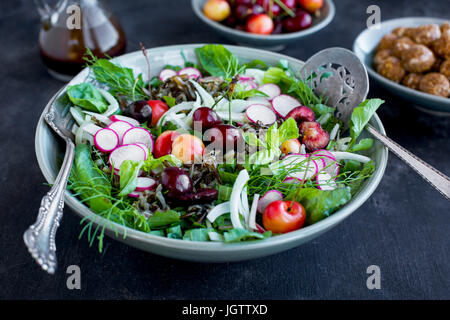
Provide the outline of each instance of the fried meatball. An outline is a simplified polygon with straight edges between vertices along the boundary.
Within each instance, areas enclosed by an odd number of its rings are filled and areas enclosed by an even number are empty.
[[[374,58],[374,62],[373,63],[375,68],[376,68],[381,64],[383,60],[390,56],[391,56],[391,50],[387,49],[384,49],[375,54]]]
[[[447,77],[447,78],[450,82],[450,59],[446,59],[441,65],[439,70],[441,74],[442,74]]]
[[[404,85],[412,89],[417,90],[419,89],[419,85],[423,75],[415,73],[409,73],[403,78],[402,83]]]
[[[413,34],[412,39],[414,41],[418,44],[422,44],[426,46],[430,46],[432,42],[440,38],[441,36],[441,32],[439,26],[436,24],[429,24],[427,25],[423,25],[416,28],[416,32]]]
[[[441,24],[440,29],[442,34],[445,33],[449,32],[450,30],[450,23],[448,22],[444,22],[446,23]]]
[[[409,38],[407,37],[402,37],[397,39],[396,39],[392,48],[392,55],[396,57],[401,59],[404,52],[412,46],[416,44]]]
[[[394,29],[393,29],[391,33],[398,37],[403,37],[405,34],[407,28],[403,27],[398,27]]]
[[[433,42],[432,47],[435,53],[443,58],[448,59],[450,58],[450,31],[447,32],[442,34],[442,36],[438,39]]]
[[[390,56],[383,60],[379,66],[377,68],[377,72],[383,76],[391,80],[396,82],[400,82],[403,78],[405,74],[405,71],[401,65],[400,61],[398,58]]]
[[[404,30],[404,32],[403,36],[409,37],[409,38],[413,39],[414,36],[417,30],[417,28],[413,27],[409,27]]]
[[[375,50],[377,52],[378,52],[385,49],[391,49],[393,46],[394,42],[397,38],[395,35],[391,34],[386,34],[380,41]]]
[[[435,55],[435,62],[431,68],[430,71],[439,72],[441,64],[442,64],[443,61],[444,60],[439,57]]]
[[[420,91],[435,95],[444,97],[448,97],[450,90],[450,84],[448,79],[444,75],[434,72],[432,72],[427,74],[421,79],[419,87]]]
[[[403,53],[402,58],[402,65],[405,70],[409,72],[420,73],[430,70],[434,64],[436,59],[433,53],[430,49],[423,45],[413,45]]]

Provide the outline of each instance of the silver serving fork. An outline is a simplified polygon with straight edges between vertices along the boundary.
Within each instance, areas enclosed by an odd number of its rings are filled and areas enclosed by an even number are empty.
[[[54,183],[50,190],[42,199],[38,215],[36,222],[27,229],[23,236],[25,244],[33,257],[44,270],[51,274],[55,272],[57,266],[55,236],[63,214],[64,202],[64,196],[74,157],[75,146],[74,141],[74,135],[71,131],[74,121],[69,110],[69,105],[62,100],[67,97],[63,96],[58,99],[55,98],[50,104],[48,111],[44,114],[44,119],[47,123],[66,143],[66,150],[63,163]]]
[[[369,82],[366,69],[364,65],[354,53],[344,48],[329,48],[319,52],[308,59],[300,72],[302,77],[311,79],[312,88],[318,96],[322,95],[328,98],[327,103],[328,105],[336,108],[336,116],[344,122],[347,127],[353,109],[366,99],[369,87]],[[413,169],[445,197],[450,201],[450,178],[396,143],[386,136],[378,131],[372,125],[367,125],[366,128],[368,132]]]

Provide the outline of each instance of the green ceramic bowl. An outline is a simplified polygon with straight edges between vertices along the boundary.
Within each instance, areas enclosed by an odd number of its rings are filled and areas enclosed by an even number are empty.
[[[397,27],[415,27],[427,24],[437,24],[439,25],[449,20],[436,18],[420,17],[408,17],[406,18],[401,18],[384,21],[380,24],[378,29],[374,28],[366,29],[358,35],[353,45],[353,50],[355,53],[365,65],[370,77],[392,93],[408,101],[417,108],[423,111],[436,115],[450,116],[450,98],[446,98],[433,95],[409,88],[388,79],[382,76],[375,71],[373,67],[373,60],[375,48],[383,36],[389,33]]]
[[[192,9],[199,19],[203,21],[206,25],[226,38],[240,45],[245,45],[258,48],[278,51],[283,49],[289,42],[300,41],[304,38],[319,31],[327,26],[333,19],[335,15],[335,7],[332,0],[325,0],[323,6],[320,10],[320,17],[313,17],[312,25],[310,28],[297,32],[273,35],[259,35],[237,30],[224,25],[208,18],[203,14],[203,7],[207,0],[191,0]]]
[[[386,166],[388,155],[387,149],[379,143],[375,143],[374,147],[369,155],[376,162],[376,170],[372,177],[365,182],[361,189],[351,201],[338,211],[329,217],[315,224],[296,231],[259,241],[230,244],[211,242],[193,242],[166,238],[148,234],[113,224],[115,228],[111,227],[111,222],[97,216],[69,192],[67,191],[65,197],[65,203],[82,218],[96,219],[97,223],[106,227],[106,232],[110,237],[137,248],[153,253],[169,257],[186,260],[206,262],[225,262],[252,259],[277,253],[297,246],[311,240],[335,226],[355,211],[367,200],[377,187],[383,175]],[[46,124],[41,116],[37,127],[35,139],[35,149],[39,165],[44,176],[48,183],[53,183],[57,175],[64,152],[63,143]],[[153,72],[157,72],[166,64],[180,65],[184,62],[181,53],[181,49],[190,61],[196,61],[194,49],[203,45],[200,44],[161,47],[148,50]],[[258,58],[269,64],[276,64],[279,59],[286,59],[294,69],[298,69],[303,65],[302,61],[279,54],[250,48],[231,46],[225,46],[242,61],[248,61]],[[133,68],[138,72],[146,71],[146,63],[143,54],[139,51],[116,58],[122,65]],[[86,78],[89,71],[85,69],[72,80],[68,85],[83,82]],[[375,115],[371,120],[371,124],[378,130],[383,133],[385,132],[380,119]],[[64,93],[65,87],[50,100],[43,113]],[[117,229],[117,234],[113,231]]]

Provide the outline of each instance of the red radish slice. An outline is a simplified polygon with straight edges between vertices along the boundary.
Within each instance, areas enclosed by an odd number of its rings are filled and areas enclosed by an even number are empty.
[[[236,83],[239,84],[241,86],[242,90],[247,91],[257,88],[257,85],[255,81],[251,80],[242,80],[242,78]]]
[[[247,101],[250,101],[255,104],[261,104],[270,108],[272,108],[272,104],[271,103],[268,99],[268,98],[260,96],[255,96],[247,99]]]
[[[288,177],[284,179],[283,182],[284,183],[296,184],[300,184],[301,182],[302,181],[296,178],[290,177]]]
[[[160,72],[159,76],[159,80],[163,81],[163,82],[171,78],[177,74],[176,71],[175,71],[171,69],[164,69]]]
[[[141,147],[146,153],[146,159],[148,158],[149,154],[149,148],[147,147],[148,146],[142,143],[134,143],[137,145]]]
[[[107,127],[115,132],[116,132],[119,138],[119,142],[121,142],[123,137],[124,133],[133,127],[134,126],[129,123],[124,121],[116,121],[112,123]]]
[[[112,115],[110,118],[113,122],[120,121],[128,122],[130,124],[134,127],[139,126],[140,124],[138,121],[130,117],[125,116],[121,115]]]
[[[125,132],[122,139],[122,143],[123,145],[128,144],[133,144],[140,143],[145,144],[151,153],[153,150],[153,144],[154,146],[153,139],[151,133],[147,130],[143,128],[137,127],[129,129]]]
[[[332,179],[331,175],[325,172],[320,172],[316,177],[317,184],[318,186],[317,187],[322,190],[332,190],[336,189],[337,186],[335,181],[333,180]]]
[[[271,203],[275,201],[282,200],[283,196],[281,192],[277,190],[269,190],[259,199],[257,207],[258,212],[262,214],[267,206]]]
[[[202,76],[200,71],[198,69],[191,67],[187,67],[182,69],[177,72],[177,75],[186,75],[191,79],[197,79],[201,77]]]
[[[120,140],[118,134],[114,131],[108,128],[106,128],[98,130],[94,136],[94,143],[97,148],[98,149],[103,152],[110,152],[116,148],[119,144]]]
[[[254,123],[260,123],[264,125],[270,125],[274,123],[276,121],[277,117],[275,113],[272,110],[265,106],[261,104],[256,104],[249,106],[246,110],[246,115],[249,120],[250,121]]]
[[[281,94],[281,90],[277,85],[273,84],[265,84],[257,88],[257,90],[262,92],[269,96],[266,98],[270,100],[271,100],[280,95]]]
[[[321,150],[317,150],[311,154],[314,154],[312,155],[323,156],[321,155],[327,156],[333,158],[335,158],[332,152],[329,151],[324,149],[319,149]]]
[[[138,177],[137,180],[137,185],[135,191],[141,191],[150,190],[156,188],[157,183],[156,180],[153,179],[148,177]]]
[[[306,179],[306,181],[318,173],[318,166],[315,160],[309,160],[309,165],[307,160],[309,155],[293,154],[285,156],[282,160],[283,165],[285,170],[296,170],[289,173],[287,177],[294,178],[301,180]]]
[[[337,177],[339,173],[339,165],[335,158],[333,156],[321,155],[320,156],[314,155],[314,159],[319,163],[319,160],[322,160],[324,164],[323,168],[318,170],[324,172],[325,172],[329,174],[333,177]],[[318,160],[317,157],[321,157]]]
[[[135,198],[139,198],[141,194],[141,192],[135,192],[137,191],[133,192],[132,192],[127,195],[130,197]]]
[[[124,160],[140,161],[146,160],[145,156],[146,156],[145,152],[142,148],[134,144],[129,145],[125,145],[118,147],[111,152],[109,158],[109,162],[114,169],[115,170],[119,169]]]
[[[290,111],[296,107],[300,106],[301,104],[299,101],[294,98],[290,96],[285,94],[282,94],[272,99],[272,106],[274,110],[279,116],[284,118]]]

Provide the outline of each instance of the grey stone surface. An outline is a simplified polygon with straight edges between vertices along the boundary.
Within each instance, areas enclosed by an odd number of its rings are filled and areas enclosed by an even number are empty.
[[[446,299],[450,298],[450,265],[449,248],[450,204],[404,164],[391,154],[384,179],[372,197],[346,221],[324,235],[305,245],[277,255],[247,262],[224,264],[197,264],[168,259],[146,253],[106,238],[106,251],[98,254],[96,247],[89,247],[86,237],[78,241],[80,229],[79,218],[67,209],[57,236],[59,269],[53,277],[42,272],[29,255],[22,241],[22,232],[34,221],[41,198],[47,190],[34,155],[34,131],[40,114],[48,99],[61,87],[61,83],[51,78],[40,62],[37,45],[39,20],[30,0],[5,0],[0,3],[1,74],[0,87],[1,108],[0,125],[0,299],[234,299]],[[182,43],[228,43],[213,33],[192,15],[188,0],[157,1],[141,0],[125,1],[109,0],[110,6],[120,18],[128,37],[129,51],[137,50],[139,41],[150,47]],[[439,118],[422,113],[373,84],[369,95],[387,100],[379,113],[390,137],[450,176],[450,118]],[[285,54],[304,59],[319,50],[332,46],[351,48],[354,38],[365,26],[367,5],[377,3],[381,8],[382,20],[407,16],[431,16],[449,18],[450,1],[367,1],[336,0],[337,12],[335,19],[325,30],[284,50]],[[81,267],[82,289],[70,291],[66,286],[66,268],[74,263]],[[372,264],[380,266],[382,275],[381,290],[368,290],[366,286],[366,268]]]

